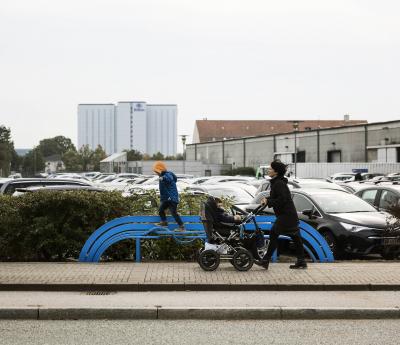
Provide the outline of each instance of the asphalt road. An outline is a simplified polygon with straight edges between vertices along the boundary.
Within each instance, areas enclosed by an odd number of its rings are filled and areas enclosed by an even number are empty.
[[[190,344],[223,345],[242,344],[280,344],[289,345],[316,344],[365,345],[372,344],[399,345],[400,320],[359,320],[351,321],[347,320],[279,321],[131,321],[13,321],[0,321],[0,344],[5,345],[59,345],[85,345],[110,344],[114,345],[139,344]]]

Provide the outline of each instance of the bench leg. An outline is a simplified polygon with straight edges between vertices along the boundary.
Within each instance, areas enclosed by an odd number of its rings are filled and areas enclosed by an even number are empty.
[[[137,263],[141,262],[141,242],[139,238],[135,240],[136,248],[136,261]]]

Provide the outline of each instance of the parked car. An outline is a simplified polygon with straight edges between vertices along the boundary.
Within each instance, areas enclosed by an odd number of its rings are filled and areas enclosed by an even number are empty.
[[[204,185],[205,184],[213,184],[229,182],[247,182],[255,180],[258,180],[254,177],[242,176],[216,176],[212,177],[201,183]]]
[[[343,257],[344,253],[349,253],[365,255],[376,253],[387,259],[392,259],[399,254],[400,248],[400,237],[385,237],[384,232],[388,225],[388,219],[389,215],[385,212],[379,212],[368,203],[354,195],[332,190],[299,190],[292,190],[294,203],[299,215],[299,219],[304,221],[316,228],[325,238],[332,250],[336,258]]]
[[[33,186],[25,188],[17,188],[15,192],[14,191],[13,196],[19,196],[28,193],[36,192],[41,191],[50,191],[54,192],[67,191],[81,191],[100,192],[104,192],[105,190],[103,189],[90,186],[72,185],[55,185],[53,186]]]
[[[288,179],[288,185],[289,189],[311,188],[318,189],[330,189],[344,191],[348,191],[340,185],[320,179]],[[256,195],[262,192],[268,191],[270,187],[270,179],[265,179],[261,184],[257,190]]]
[[[400,185],[390,185],[385,184],[379,185],[371,186],[364,188],[356,192],[355,195],[356,195],[376,208],[377,210],[382,211],[390,212],[390,209],[395,206],[399,206],[400,198]]]
[[[0,190],[4,183],[5,183],[12,180],[13,179],[7,178],[0,178]]]
[[[339,182],[350,181],[354,180],[354,178],[356,174],[354,173],[336,173],[330,176],[329,176],[328,180],[332,182]]]
[[[400,237],[392,236],[385,236],[385,230],[388,225],[389,214],[385,212],[379,212],[367,202],[352,194],[338,190],[316,189],[294,189],[291,191],[296,209],[300,220],[304,221],[317,229],[326,240],[336,259],[341,258],[347,253],[366,255],[376,253],[387,259],[392,259],[399,255],[400,249]],[[247,211],[250,211],[259,205],[254,204],[247,207]],[[273,210],[267,208],[264,212],[268,214],[273,214]]]
[[[251,204],[253,200],[253,196],[245,190],[237,186],[232,186],[227,184],[209,185],[204,185],[199,186],[188,186],[186,190],[190,192],[197,191],[203,192],[203,193],[211,195],[215,197],[227,197],[232,199],[233,204],[243,209],[245,209],[247,205]]]
[[[20,179],[15,179],[4,182],[0,189],[0,194],[7,194],[11,195],[15,192],[17,188],[25,188],[35,186],[44,186],[67,185],[74,185],[89,186],[93,186],[89,182],[81,180],[63,179],[54,179],[32,178],[22,178]]]

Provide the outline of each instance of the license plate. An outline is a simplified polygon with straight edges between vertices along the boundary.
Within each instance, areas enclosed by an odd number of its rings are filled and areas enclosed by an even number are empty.
[[[386,245],[392,246],[395,245],[400,245],[400,237],[396,238],[384,238],[383,240],[383,244]]]

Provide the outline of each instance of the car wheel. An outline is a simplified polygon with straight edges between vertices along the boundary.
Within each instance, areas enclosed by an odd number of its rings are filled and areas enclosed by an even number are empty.
[[[338,259],[343,258],[344,254],[342,250],[338,247],[337,241],[335,237],[330,230],[325,230],[321,232],[322,237],[323,236],[331,250],[335,259]]]
[[[388,260],[393,260],[397,258],[398,254],[398,253],[391,251],[385,250],[380,254],[383,259]]]

